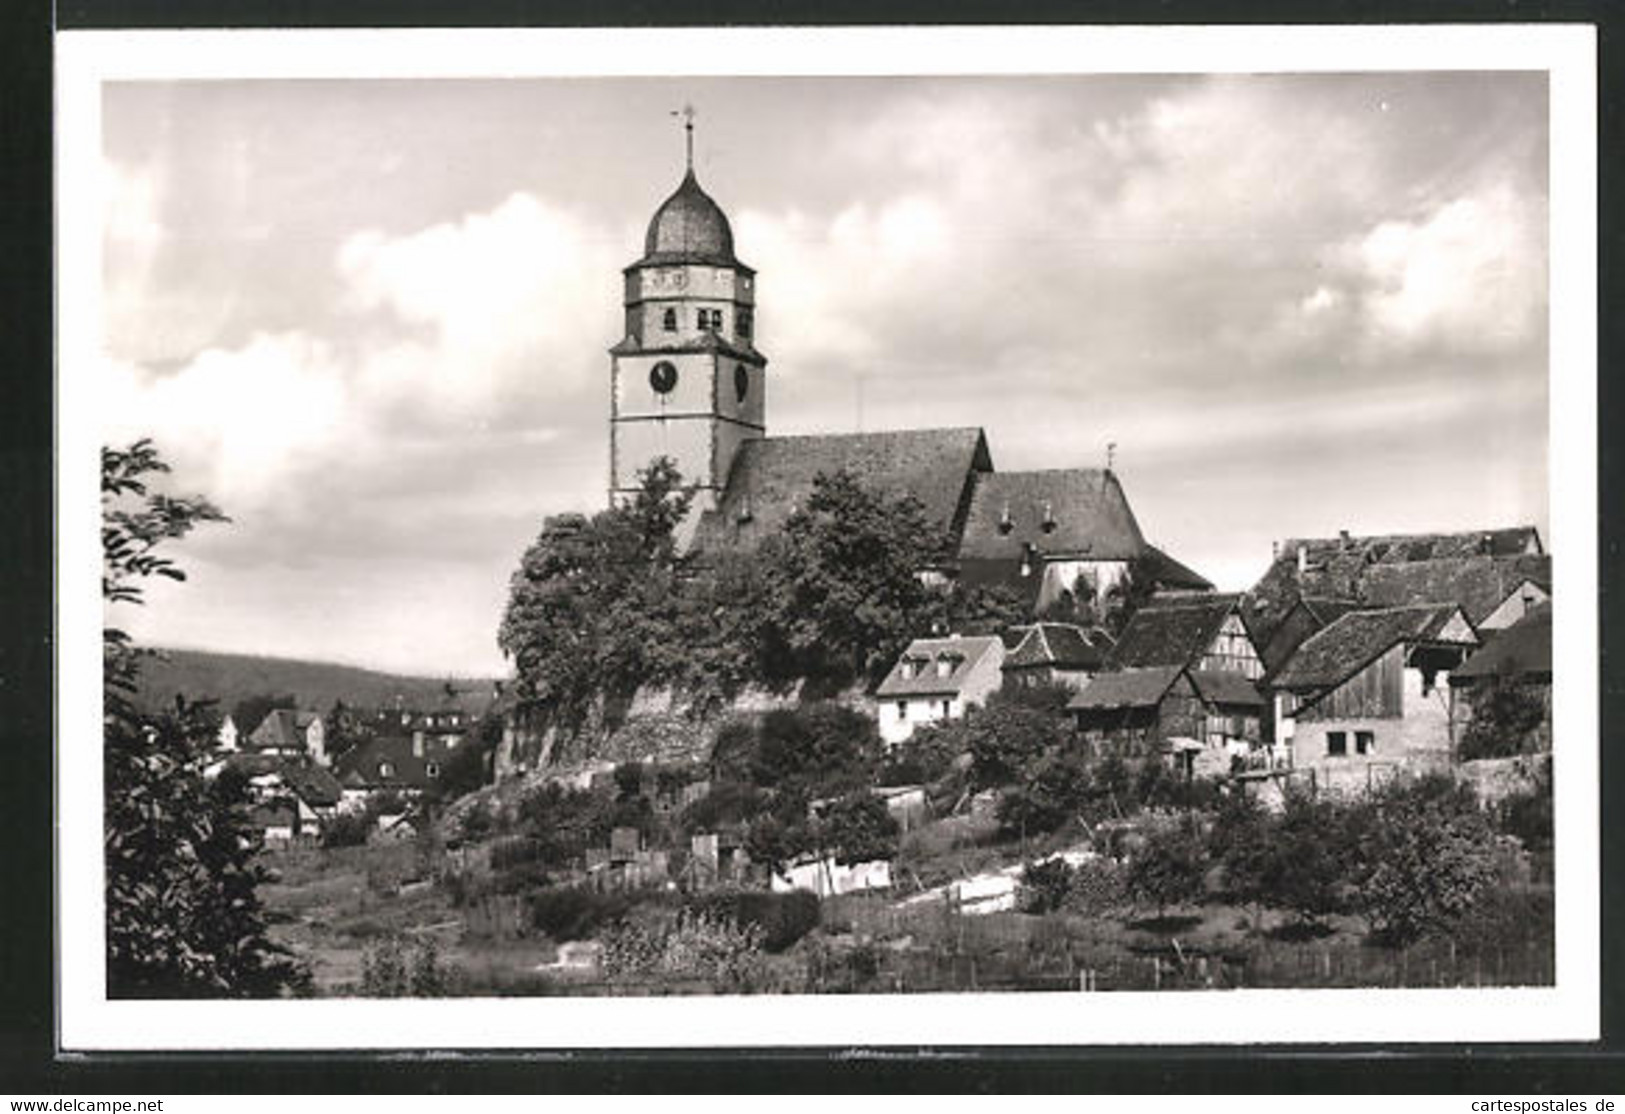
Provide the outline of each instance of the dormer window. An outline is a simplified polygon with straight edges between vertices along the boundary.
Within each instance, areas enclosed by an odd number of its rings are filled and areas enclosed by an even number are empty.
[[[1052,511],[1052,507],[1050,503],[1046,502],[1043,508],[1043,515],[1041,525],[1042,530],[1046,533],[1053,532],[1057,525]]]
[[[392,763],[386,761],[379,764],[378,770],[380,778],[389,778],[393,776],[395,771]]]
[[[676,332],[678,327],[677,314],[675,308],[668,308],[664,310],[662,321],[662,327],[664,332]]]
[[[998,529],[1001,534],[1009,534],[1013,528],[1013,521],[1009,506],[1007,503],[1002,508],[998,525]]]

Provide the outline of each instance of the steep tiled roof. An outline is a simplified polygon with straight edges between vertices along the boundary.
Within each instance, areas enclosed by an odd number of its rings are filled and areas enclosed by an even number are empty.
[[[1509,568],[1527,567],[1538,572],[1542,563],[1533,559],[1545,554],[1538,533],[1531,525],[1493,530],[1427,534],[1356,536],[1321,539],[1286,539],[1277,546],[1277,557],[1251,590],[1243,610],[1255,637],[1268,642],[1299,596],[1354,600],[1362,599],[1362,585],[1376,569],[1379,583],[1392,576],[1394,586],[1378,590],[1395,593],[1379,602],[1400,602],[1405,573],[1398,568],[1408,563],[1489,558],[1510,562]],[[1299,570],[1299,549],[1304,567]],[[1403,602],[1433,602],[1407,599]]]
[[[1504,557],[1486,556],[1375,564],[1366,569],[1357,588],[1363,601],[1380,606],[1399,606],[1450,602],[1460,604],[1471,622],[1480,623],[1527,580],[1549,589],[1551,582],[1551,561],[1547,555]]]
[[[960,549],[962,559],[1019,561],[1028,546],[1040,554],[1075,556],[1106,560],[1127,560],[1140,556],[1147,547],[1118,480],[1111,472],[1097,469],[1064,469],[1043,471],[986,473],[977,476]]]
[[[363,742],[340,757],[334,769],[341,784],[372,788],[381,787],[426,788],[434,781],[428,774],[425,760],[413,754],[412,739],[393,736],[380,736]],[[383,769],[385,763],[391,767],[387,775]]]
[[[1519,675],[1550,676],[1552,671],[1552,609],[1550,604],[1544,604],[1527,612],[1517,623],[1491,635],[1487,644],[1451,675],[1451,684],[1482,680],[1504,671]]]
[[[1100,674],[1091,679],[1068,703],[1068,708],[1075,710],[1103,710],[1117,708],[1145,707],[1157,705],[1183,670],[1182,665],[1131,669]]]
[[[320,767],[285,764],[279,769],[284,781],[292,791],[311,807],[329,807],[338,803],[342,795],[342,786],[330,772]]]
[[[1192,665],[1214,640],[1228,615],[1238,607],[1238,595],[1207,593],[1159,600],[1155,597],[1136,611],[1119,635],[1110,657],[1111,664],[1118,668]]]
[[[1154,584],[1164,588],[1211,590],[1214,586],[1209,580],[1172,557],[1156,546],[1147,544],[1143,556]]]
[[[781,528],[797,507],[805,505],[818,475],[846,471],[865,486],[890,498],[911,495],[923,505],[927,520],[948,534],[957,531],[972,474],[993,467],[981,429],[963,428],[764,438],[745,442],[735,456],[724,494],[715,510],[705,512],[699,520],[693,545],[697,551],[752,547]]]
[[[1310,689],[1334,686],[1354,675],[1388,649],[1399,643],[1431,641],[1458,610],[1453,604],[1349,612],[1309,638],[1301,645],[1273,680],[1274,686],[1290,689]]]
[[[911,643],[875,692],[878,697],[895,697],[913,695],[945,695],[959,692],[970,671],[989,653],[1002,653],[1002,642],[995,636],[919,639]],[[947,676],[938,676],[936,662],[944,657],[954,665]],[[911,662],[919,663],[920,667],[916,675],[905,675],[905,665]]]
[[[1538,533],[1532,525],[1508,528],[1448,533],[1358,536],[1312,539],[1287,539],[1280,544],[1279,553],[1295,559],[1298,548],[1306,548],[1308,564],[1325,564],[1351,552],[1357,552],[1364,563],[1398,563],[1478,556],[1508,556],[1544,552]]]
[[[1201,697],[1207,702],[1218,705],[1262,707],[1265,702],[1252,682],[1241,674],[1226,670],[1192,670],[1190,675]]]
[[[305,747],[304,731],[317,717],[314,713],[289,709],[273,709],[249,737],[251,745],[258,748],[301,749]]]
[[[1077,625],[1059,623],[1042,623],[1014,629],[1024,633],[1016,647],[1005,656],[1004,669],[1047,666],[1067,670],[1096,670],[1103,667],[1111,639],[1102,632],[1086,632]],[[1098,634],[1098,640],[1091,638]]]
[[[1250,630],[1262,626],[1271,632],[1267,641],[1258,647],[1266,671],[1271,674],[1280,669],[1303,641],[1349,611],[1363,609],[1354,601],[1303,597],[1288,605],[1286,615],[1272,616],[1276,621],[1272,624],[1261,617],[1250,620]],[[1250,598],[1243,603],[1245,617],[1247,604],[1253,602]]]

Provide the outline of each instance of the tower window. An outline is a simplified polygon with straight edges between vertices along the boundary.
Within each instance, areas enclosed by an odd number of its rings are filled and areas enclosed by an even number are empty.
[[[736,313],[736,330],[739,337],[748,340],[752,337],[753,313],[748,309],[739,309]]]
[[[721,309],[714,309],[700,308],[698,312],[698,326],[702,331],[721,330],[723,326],[722,313]]]
[[[676,310],[672,308],[668,308],[664,310],[662,321],[662,327],[664,332],[676,332],[678,327]]]

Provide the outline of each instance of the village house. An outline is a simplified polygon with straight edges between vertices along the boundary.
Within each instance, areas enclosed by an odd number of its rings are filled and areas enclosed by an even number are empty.
[[[1082,737],[1094,753],[1130,759],[1161,758],[1189,776],[1216,776],[1226,773],[1239,761],[1245,762],[1260,745],[1264,700],[1249,678],[1234,670],[1200,670],[1177,664],[1126,669],[1097,675],[1067,704]]]
[[[1104,668],[1112,643],[1110,636],[1102,629],[1088,629],[1074,624],[1054,623],[1039,623],[1028,626],[1013,627],[1002,635],[1006,648],[1002,669],[1006,682],[1021,687],[1033,687],[1046,684],[1062,684],[1075,690]]]
[[[434,786],[441,776],[441,761],[419,754],[412,738],[392,735],[375,737],[361,743],[340,757],[335,766],[335,773],[347,797],[354,800],[379,791],[394,790],[409,795],[420,794]]]
[[[1520,752],[1539,753],[1551,751],[1552,631],[1552,609],[1550,603],[1534,607],[1515,623],[1488,634],[1486,644],[1449,676],[1455,725],[1454,736],[1458,741],[1475,713],[1493,694],[1498,685],[1514,685],[1538,701],[1543,711],[1540,721],[1526,732],[1519,746]]]
[[[250,735],[246,749],[282,758],[311,761],[320,766],[329,766],[329,757],[326,750],[325,727],[320,716],[312,712],[293,709],[272,709]]]
[[[1135,612],[1119,634],[1108,658],[1110,668],[1121,669],[1176,666],[1196,671],[1233,672],[1255,681],[1264,674],[1264,666],[1242,613],[1239,594],[1192,593],[1154,595]]]
[[[1526,608],[1551,595],[1550,561],[1534,526],[1501,529],[1427,534],[1355,536],[1345,531],[1335,538],[1287,539],[1277,544],[1271,565],[1246,596],[1243,605],[1249,627],[1264,646],[1272,643],[1279,627],[1288,622],[1299,599],[1334,600],[1366,607],[1410,606],[1431,603],[1458,603],[1476,628],[1498,628],[1514,621]]]
[[[963,717],[969,707],[980,704],[1002,685],[1003,642],[997,636],[918,639],[911,643],[876,690],[879,732],[886,744],[891,747],[908,739],[918,725]]]
[[[223,719],[216,735],[216,749],[220,752],[227,754],[237,752],[239,745],[239,730],[232,716],[227,714]]]
[[[1294,769],[1315,768],[1326,782],[1369,780],[1372,765],[1438,766],[1452,758],[1452,718],[1449,676],[1481,642],[1460,607],[1447,604],[1348,612],[1304,641],[1272,681],[1276,705],[1276,744]]]

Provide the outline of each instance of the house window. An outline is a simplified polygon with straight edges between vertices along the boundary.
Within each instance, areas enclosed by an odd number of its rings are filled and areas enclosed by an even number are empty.
[[[1356,753],[1362,755],[1371,753],[1374,749],[1374,733],[1370,731],[1355,731],[1355,740]]]
[[[906,700],[898,700],[896,704],[897,717],[901,720],[906,720],[908,717],[908,706]]]
[[[662,321],[662,327],[664,332],[676,332],[678,327],[676,310],[673,308],[668,308],[664,310]]]
[[[736,314],[736,330],[739,337],[748,340],[752,337],[753,315],[750,309],[739,309]]]
[[[430,778],[437,778],[440,772],[438,764],[434,762],[428,762],[425,766],[425,774]]]
[[[1347,752],[1347,735],[1345,731],[1327,732],[1327,756],[1345,756]]]
[[[392,763],[386,762],[379,763],[378,771],[381,778],[388,778],[394,776],[394,768]]]
[[[942,713],[944,717],[949,717],[951,714],[951,699],[944,699],[942,702]]]

